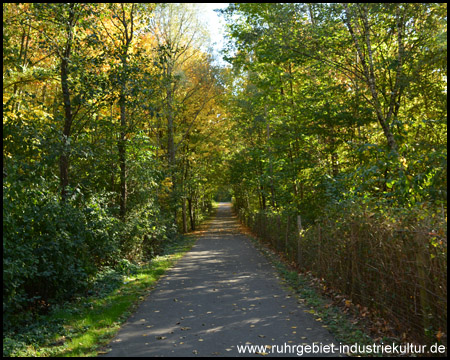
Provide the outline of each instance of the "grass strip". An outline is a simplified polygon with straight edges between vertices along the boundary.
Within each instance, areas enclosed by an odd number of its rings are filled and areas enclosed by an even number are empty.
[[[109,290],[105,292],[100,291],[94,295],[86,298],[79,298],[74,302],[55,308],[50,314],[43,316],[26,331],[13,338],[5,338],[3,353],[5,357],[5,345],[12,350],[6,349],[8,356],[36,356],[43,357],[50,356],[54,357],[69,356],[96,356],[101,352],[100,348],[108,343],[117,332],[121,325],[145,298],[161,276],[181,258],[194,245],[196,238],[192,235],[178,237],[177,241],[170,245],[163,255],[155,257],[151,262],[139,267],[135,266],[126,270],[126,274],[118,275],[116,271],[111,271],[100,284]]]
[[[292,292],[296,295],[298,303],[305,305],[305,311],[314,315],[316,320],[323,327],[328,329],[340,343],[352,345],[356,343],[360,345],[369,345],[380,342],[375,340],[365,331],[363,327],[357,325],[354,320],[347,314],[343,313],[339,307],[333,305],[330,300],[321,295],[319,290],[313,284],[314,280],[312,276],[304,274],[292,269],[281,257],[268,247],[265,243],[250,232],[248,228],[245,233],[255,246],[270,262],[276,270],[284,285]],[[385,338],[382,340],[387,343],[392,343],[393,339]],[[380,354],[370,354],[371,357],[378,357],[383,356]],[[353,356],[357,356],[357,354],[347,354]]]

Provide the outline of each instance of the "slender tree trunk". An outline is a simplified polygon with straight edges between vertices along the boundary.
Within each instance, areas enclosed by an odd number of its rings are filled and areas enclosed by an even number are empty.
[[[186,199],[184,196],[182,199],[182,214],[183,228],[183,232],[186,233],[187,233],[188,229],[187,228],[187,217],[186,210],[187,212],[186,205]]]
[[[175,157],[174,134],[174,123],[172,105],[173,107],[173,98],[172,89],[168,89],[167,94],[167,107],[168,113],[167,117],[168,133],[168,158],[170,167],[174,166],[175,162]]]
[[[188,202],[189,212],[191,228],[192,231],[195,231],[195,219],[193,205],[193,201],[192,194],[189,198],[188,196]]]
[[[348,7],[348,4],[344,4],[346,17],[344,21],[348,29],[357,50],[363,69],[364,74],[373,100],[372,104],[376,113],[377,118],[382,128],[384,134],[386,138],[389,149],[397,155],[397,144],[390,128],[389,123],[392,112],[388,111],[388,116],[384,117],[381,104],[379,100],[374,71],[373,59],[373,55],[370,38],[370,29],[368,19],[368,15],[367,4],[364,4],[360,14],[364,29],[360,29],[361,33],[365,34],[365,42],[367,49],[367,59],[353,28],[353,18]],[[398,89],[391,94],[392,106],[395,106],[395,100],[398,94]],[[397,77],[401,76],[401,66],[397,70]]]
[[[177,184],[175,164],[176,160],[174,138],[174,125],[173,102],[173,91],[171,78],[172,74],[172,65],[168,63],[167,68],[167,76],[170,81],[166,92],[167,122],[167,131],[168,129],[167,143],[168,159],[169,171],[172,183],[171,202],[173,208],[174,214],[174,222],[177,218]]]
[[[123,220],[126,214],[127,204],[127,181],[126,146],[126,134],[125,130],[126,126],[126,117],[125,100],[125,96],[122,89],[122,93],[120,97],[120,129],[121,127],[118,143],[119,162],[120,170],[120,216]]]
[[[272,208],[276,207],[275,206],[275,191],[273,179],[273,170],[272,159],[270,143],[270,125],[269,118],[267,114],[267,106],[265,106],[265,114],[267,125],[267,140],[268,146],[269,166],[270,186],[271,194],[271,198],[270,200]]]
[[[127,209],[127,198],[128,194],[127,185],[127,169],[126,146],[126,138],[128,122],[126,115],[126,89],[128,77],[127,71],[128,65],[127,58],[129,49],[133,39],[134,13],[134,5],[132,5],[130,12],[130,18],[128,23],[126,18],[124,5],[122,2],[121,7],[121,15],[118,17],[123,27],[122,54],[121,52],[122,64],[122,69],[119,100],[120,112],[120,127],[118,143],[119,162],[120,172],[120,216],[123,221],[125,217]]]
[[[338,157],[336,151],[334,151],[331,153],[331,157],[332,173],[333,177],[337,177],[339,173]]]
[[[67,197],[67,187],[69,183],[69,156],[66,149],[69,138],[71,134],[71,128],[73,119],[68,78],[69,74],[69,61],[71,54],[73,35],[73,23],[74,17],[73,4],[72,4],[69,16],[67,28],[67,39],[66,46],[62,55],[60,68],[61,74],[61,84],[65,117],[63,131],[62,148],[59,161],[61,192],[61,198],[64,203]]]
[[[127,67],[127,63],[128,41],[125,45],[125,49],[122,55],[122,70],[123,72],[121,82],[120,95],[119,99],[120,113],[120,129],[118,143],[118,149],[120,173],[120,216],[123,220],[125,218],[127,207],[127,176],[126,141],[126,130],[127,126],[126,109],[126,82],[127,80],[125,75]]]
[[[182,211],[183,231],[185,233],[187,233],[188,229],[187,222],[187,217],[186,210],[187,212],[186,206],[185,187],[185,183],[188,177],[189,163],[188,159],[186,157],[185,164],[185,169],[183,178],[183,183],[181,184],[182,194]],[[185,150],[186,155],[188,151],[188,147],[186,145]]]
[[[267,209],[266,208],[266,203],[265,188],[263,182],[262,184],[263,174],[263,164],[261,160],[260,160],[259,164],[260,178],[260,193],[261,197],[260,208],[263,210]]]
[[[262,210],[265,210],[266,208],[266,198],[264,194],[264,189],[263,185],[260,186],[261,194],[261,202]]]
[[[291,164],[291,168],[293,169],[292,183],[294,196],[294,199],[297,199],[298,195],[298,188],[295,174],[296,172],[296,168],[294,164],[293,154],[292,151],[291,144],[289,144],[288,155]]]

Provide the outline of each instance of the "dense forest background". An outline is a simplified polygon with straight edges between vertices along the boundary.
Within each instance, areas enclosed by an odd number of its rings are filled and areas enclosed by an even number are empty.
[[[181,233],[193,230],[212,208],[212,201],[231,197],[240,219],[302,270],[324,279],[324,287],[344,292],[354,304],[390,319],[398,331],[419,341],[441,341],[447,333],[447,4],[230,4],[221,14],[227,22],[228,45],[223,54],[230,66],[218,65],[207,46],[209,39],[197,7],[191,4],[9,4],[3,4],[3,330],[10,333],[42,311],[87,289],[100,270],[130,261],[147,261],[157,254],[162,244]]]
[[[228,21],[230,37],[227,59],[232,62],[237,75],[227,108],[234,126],[231,132],[234,150],[229,169],[236,208],[242,220],[303,270],[311,271],[328,286],[343,291],[362,309],[369,307],[394,323],[401,333],[411,335],[420,341],[441,339],[446,331],[447,265],[447,8],[445,4],[381,4],[232,4],[223,12]]]
[[[219,112],[220,97],[224,92],[224,70],[215,66],[206,46],[208,39],[195,7],[188,4],[3,4],[3,174],[4,328],[8,328],[12,316],[28,316],[83,289],[101,268],[115,265],[123,259],[134,261],[149,260],[166,240],[194,228],[209,210],[221,170],[223,154],[227,152],[222,141],[226,129]]]

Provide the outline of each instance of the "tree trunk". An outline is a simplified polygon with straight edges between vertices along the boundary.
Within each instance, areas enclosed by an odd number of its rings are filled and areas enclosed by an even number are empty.
[[[267,127],[267,136],[268,150],[269,164],[269,168],[270,184],[271,196],[270,200],[272,208],[276,207],[275,206],[275,192],[273,178],[273,170],[272,159],[270,143],[270,125],[269,118],[267,114],[267,104],[265,107],[265,115],[267,123],[266,125]]]
[[[126,112],[126,100],[125,96],[126,86],[126,80],[124,75],[122,79],[120,98],[119,100],[120,108],[120,135],[118,141],[119,164],[120,168],[120,216],[123,220],[126,214],[127,204],[127,183],[126,144],[126,129],[127,125]],[[122,65],[124,73],[127,66],[127,62],[126,58],[127,54],[127,50],[125,50],[125,54],[123,54]]]
[[[69,86],[68,80],[69,70],[68,68],[71,51],[73,35],[73,23],[74,17],[73,4],[72,4],[67,27],[67,39],[66,46],[62,55],[60,68],[61,72],[61,85],[62,89],[65,118],[63,130],[62,148],[59,161],[61,192],[61,198],[64,203],[67,197],[67,187],[69,183],[69,164],[70,166],[69,157],[66,147],[71,133],[71,126],[73,121]]]
[[[357,50],[363,69],[364,74],[373,100],[372,104],[376,113],[377,118],[382,128],[384,134],[387,140],[388,148],[397,155],[397,144],[389,126],[389,122],[392,112],[388,111],[388,116],[383,116],[382,108],[378,96],[378,92],[376,86],[376,81],[374,72],[373,57],[370,36],[370,29],[368,19],[367,3],[365,4],[362,12],[360,12],[361,19],[363,23],[364,29],[360,29],[361,33],[365,34],[365,41],[367,49],[367,58],[366,58],[360,43],[354,31],[352,23],[352,18],[347,4],[344,4],[346,16],[345,20],[344,20]],[[397,88],[391,95],[391,102],[394,101],[397,96],[398,90]],[[397,69],[397,79],[401,74],[401,67]]]
[[[120,112],[120,130],[118,142],[119,163],[120,169],[120,216],[123,221],[125,217],[127,209],[127,176],[126,141],[127,128],[126,107],[126,101],[127,69],[128,65],[127,61],[128,51],[133,38],[133,27],[134,5],[131,6],[129,24],[127,22],[125,12],[124,4],[122,2],[121,17],[118,17],[121,24],[124,28],[122,32],[124,36],[122,42],[122,51],[121,55],[122,63],[122,69],[119,100]]]
[[[118,143],[119,162],[120,170],[120,216],[123,220],[126,214],[127,204],[127,178],[126,155],[126,133],[123,131],[121,131]],[[122,129],[126,124],[126,122],[124,119],[125,115],[121,115],[121,125]],[[124,105],[121,105],[121,113],[124,112]]]
[[[183,229],[183,233],[187,233],[188,229],[187,228],[187,222],[186,205],[186,200],[183,196],[182,201],[182,213]]]
[[[191,230],[194,231],[195,231],[195,221],[193,205],[193,200],[191,195],[188,199],[189,214],[190,218]]]
[[[167,101],[166,100],[167,114],[167,129],[168,133],[167,142],[167,151],[169,171],[172,183],[171,204],[173,208],[174,214],[174,222],[177,218],[177,184],[175,164],[176,157],[175,155],[174,132],[174,125],[173,102],[173,92],[171,79],[172,73],[172,65],[168,63],[167,68],[167,76],[170,82],[166,91]]]

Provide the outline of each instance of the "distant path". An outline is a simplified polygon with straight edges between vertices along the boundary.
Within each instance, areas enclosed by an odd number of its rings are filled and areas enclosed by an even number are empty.
[[[148,297],[141,305],[135,314],[130,317],[108,347],[113,348],[106,356],[245,356],[237,351],[237,346],[246,344],[259,345],[299,345],[316,342],[323,345],[332,343],[339,345],[330,333],[309,313],[304,312],[305,308],[297,303],[296,299],[281,286],[275,271],[267,260],[254,247],[249,239],[239,232],[237,219],[232,215],[230,203],[220,203],[216,218],[212,221],[210,227],[198,240],[192,249],[162,278]],[[279,354],[283,356],[298,356],[294,354]],[[280,355],[270,353],[266,356]]]

